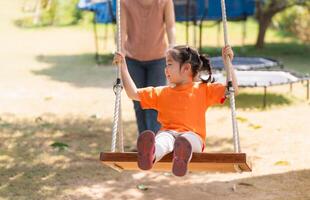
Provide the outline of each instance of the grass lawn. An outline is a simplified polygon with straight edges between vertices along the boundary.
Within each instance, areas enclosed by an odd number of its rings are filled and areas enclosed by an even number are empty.
[[[242,32],[243,22],[228,22],[228,36],[230,44],[232,45],[237,56],[260,56],[275,59],[283,63],[284,67],[301,73],[310,74],[310,44],[306,44],[299,41],[295,38],[287,36],[286,35],[271,28],[266,32],[266,45],[264,49],[256,49],[254,46],[257,35],[258,26],[254,19],[249,19],[246,23],[246,36],[244,46],[242,46]],[[212,56],[216,56],[220,55],[220,48],[223,44],[222,31],[218,32],[218,24],[211,22],[204,22],[203,36],[202,39],[203,52],[207,53]],[[112,25],[98,25],[99,41],[99,49],[101,53],[102,64],[111,64],[112,55],[109,53],[114,51],[115,47],[113,40],[113,36],[114,34]],[[177,28],[177,44],[186,44],[186,39],[185,34],[186,32],[185,23],[177,23],[176,30]],[[189,45],[195,46],[194,43],[194,30],[193,26],[189,26]],[[196,30],[196,46],[198,46],[198,27]],[[85,27],[90,29],[89,25]]]

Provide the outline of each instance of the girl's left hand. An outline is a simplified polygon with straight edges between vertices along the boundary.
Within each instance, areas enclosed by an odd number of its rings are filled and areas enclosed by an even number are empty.
[[[226,46],[222,49],[222,56],[225,61],[226,56],[227,57],[228,56],[230,60],[231,61],[232,61],[234,57],[234,53],[231,47],[231,46],[228,45]]]
[[[120,66],[125,63],[125,57],[121,52],[117,52],[114,54],[114,58],[112,63],[116,65]]]

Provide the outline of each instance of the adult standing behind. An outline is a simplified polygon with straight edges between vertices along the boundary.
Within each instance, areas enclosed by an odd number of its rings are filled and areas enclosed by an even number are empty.
[[[165,56],[167,48],[175,45],[175,16],[173,2],[172,0],[121,0],[121,17],[122,51],[126,56],[126,60],[129,72],[138,89],[150,86],[159,86],[166,85],[166,79],[164,70],[166,66]],[[139,102],[133,100],[139,134],[145,130],[151,130],[156,133],[159,129],[160,125],[157,120],[157,111],[153,110],[142,110]]]

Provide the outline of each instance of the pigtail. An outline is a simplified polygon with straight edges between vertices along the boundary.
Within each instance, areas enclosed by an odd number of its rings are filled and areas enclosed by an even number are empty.
[[[212,84],[215,81],[213,77],[212,76],[212,71],[211,67],[210,60],[206,55],[199,55],[199,58],[201,62],[202,63],[199,71],[206,71],[206,72],[208,76],[208,78],[207,79],[201,78],[201,81],[205,83],[211,82]]]

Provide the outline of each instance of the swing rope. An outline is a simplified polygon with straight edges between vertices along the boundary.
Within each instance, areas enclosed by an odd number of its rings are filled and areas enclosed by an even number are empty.
[[[228,69],[226,66],[226,71],[228,83],[227,84],[228,90],[228,94],[230,101],[231,112],[233,131],[234,150],[236,153],[240,153],[241,151],[239,138],[239,134],[238,127],[236,119],[235,103],[235,99],[234,90],[232,84],[232,73],[231,71],[232,69],[233,71],[231,62],[229,58],[225,58],[227,59],[227,62],[230,67]],[[222,17],[223,25],[224,41],[226,47],[228,44],[228,39],[227,22],[226,11],[225,0],[221,0]]]
[[[122,86],[121,75],[119,67],[117,67],[117,77],[115,85],[113,86],[113,90],[115,94],[115,99],[114,116],[113,120],[112,137],[111,148],[111,152],[115,152],[116,148],[117,134],[119,134],[119,148],[121,152],[124,152],[123,137],[122,121],[121,102],[121,93],[123,88]],[[117,36],[116,40],[117,46],[117,51],[120,52],[121,50],[121,29],[120,24],[121,26],[120,19],[121,12],[120,7],[120,0],[117,0],[117,4],[116,8],[117,8],[116,14],[117,16],[116,20],[117,30]]]

